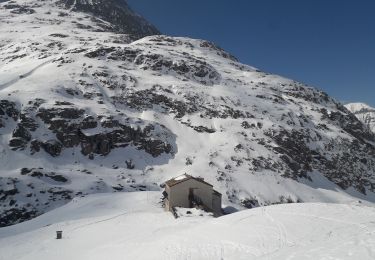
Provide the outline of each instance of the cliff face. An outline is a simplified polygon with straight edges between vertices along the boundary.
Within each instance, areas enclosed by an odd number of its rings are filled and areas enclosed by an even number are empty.
[[[309,201],[339,202],[359,199],[372,200],[375,189],[375,159],[374,134],[343,106],[323,92],[294,81],[266,73],[238,62],[236,58],[208,41],[155,35],[137,39],[141,36],[158,33],[147,22],[130,11],[126,3],[115,1],[58,1],[17,0],[2,2],[0,8],[0,32],[0,188],[0,225],[6,225],[27,219],[61,205],[75,197],[92,193],[145,190],[158,190],[164,181],[185,172],[195,176],[202,176],[222,193],[225,205],[241,208],[278,203]]]

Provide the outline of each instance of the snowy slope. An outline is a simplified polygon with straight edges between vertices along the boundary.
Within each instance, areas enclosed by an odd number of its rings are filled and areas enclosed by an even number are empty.
[[[375,132],[375,108],[373,108],[363,103],[351,103],[346,105],[345,105],[347,109],[349,109],[352,113],[356,115],[357,118],[367,126],[371,131]]]
[[[162,182],[185,172],[195,176],[202,176],[223,194],[224,205],[241,209],[286,202],[351,202],[361,200],[371,203],[375,201],[375,137],[359,120],[342,105],[323,92],[300,83],[275,75],[268,74],[241,63],[234,57],[210,42],[179,37],[151,36],[139,39],[141,35],[158,33],[124,4],[119,6],[119,1],[108,1],[104,9],[97,8],[100,1],[13,0],[0,2],[0,227],[34,217],[64,204],[75,197],[95,193],[125,191],[160,190]],[[113,21],[105,14],[118,8],[135,19]],[[132,23],[131,30],[118,30],[118,21],[124,28]]]
[[[128,193],[94,195],[83,199],[76,199],[62,208],[52,211],[33,220],[9,227],[0,229],[0,259],[24,260],[31,259],[47,260],[72,259],[88,260],[111,259],[178,259],[206,260],[227,259],[239,260],[266,259],[270,260],[291,259],[301,260],[308,259],[314,260],[325,259],[354,259],[369,260],[375,258],[375,209],[359,205],[326,204],[322,203],[290,204],[271,206],[243,211],[215,219],[205,216],[183,217],[175,220],[171,213],[163,211],[158,202],[160,196],[160,192],[136,192]],[[55,240],[55,230],[63,230],[63,240]]]

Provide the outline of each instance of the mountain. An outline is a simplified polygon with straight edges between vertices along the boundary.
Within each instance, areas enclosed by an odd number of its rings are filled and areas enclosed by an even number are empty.
[[[153,25],[148,22],[142,17],[133,12],[126,2],[123,0],[60,0],[60,4],[71,11],[88,13],[93,15],[96,19],[100,19],[108,23],[109,27],[115,32],[120,33],[124,33],[132,35],[136,37],[136,38],[140,38],[151,35],[156,35],[161,33]],[[105,25],[104,28],[109,29]]]
[[[287,259],[297,260],[306,259],[334,259],[349,260],[353,259],[370,260],[374,259],[375,237],[375,209],[358,204],[346,205],[341,204],[307,203],[276,205],[237,212],[220,218],[213,218],[190,208],[191,213],[177,219],[160,207],[159,200],[160,192],[133,192],[131,193],[105,194],[91,195],[85,198],[77,198],[65,206],[47,213],[30,221],[0,229],[0,259],[22,260],[34,259],[43,260],[77,259],[84,260],[120,259],[140,259],[144,260],[165,259],[201,259],[210,260],[223,259],[234,260],[245,259],[249,260],[262,259],[274,260]],[[61,240],[56,240],[56,230],[63,231]]]
[[[345,105],[347,109],[348,109],[354,114],[355,114],[358,119],[363,123],[373,132],[375,132],[375,108],[373,108],[363,103],[352,103]]]
[[[0,39],[0,166],[0,227],[29,219],[67,203],[74,198],[94,193],[150,190],[161,191],[163,182],[182,173],[203,177],[223,194],[224,207],[241,209],[281,203],[304,202],[351,202],[360,200],[364,203],[375,201],[375,135],[340,103],[323,92],[292,80],[260,71],[253,67],[242,64],[233,56],[211,42],[186,38],[155,35],[139,38],[141,35],[158,33],[153,27],[132,12],[124,2],[108,1],[101,6],[98,1],[12,0],[0,3]],[[128,14],[121,22],[108,15],[120,11]]]

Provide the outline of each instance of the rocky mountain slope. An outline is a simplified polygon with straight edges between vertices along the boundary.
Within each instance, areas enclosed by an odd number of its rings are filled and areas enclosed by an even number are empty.
[[[353,114],[355,114],[358,119],[368,127],[371,131],[375,133],[375,108],[371,107],[366,104],[362,103],[352,103],[345,105],[345,107],[350,110]]]
[[[159,31],[129,10],[125,3],[113,0],[101,5],[99,1],[14,0],[0,2],[0,36],[0,217],[0,227],[33,217],[66,203],[74,197],[99,192],[158,190],[164,181],[185,172],[205,178],[222,192],[225,205],[241,209],[277,203],[310,201],[343,202],[358,200],[375,201],[375,138],[373,133],[342,105],[323,92],[294,81],[259,71],[255,68],[242,64],[234,57],[215,45],[206,41],[157,35],[139,38]],[[128,15],[121,21],[110,15],[122,11]]]
[[[109,23],[109,29],[107,26],[103,26],[106,31],[113,31],[119,33],[125,33],[132,36],[134,38],[141,38],[145,36],[160,34],[160,32],[151,24],[142,17],[133,12],[126,2],[122,0],[60,0],[58,3],[71,11],[88,13],[93,15],[94,19],[101,19]]]

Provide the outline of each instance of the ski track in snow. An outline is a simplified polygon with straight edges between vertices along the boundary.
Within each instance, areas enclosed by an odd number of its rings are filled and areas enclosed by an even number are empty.
[[[17,83],[22,80],[26,79],[38,70],[50,63],[55,59],[50,59],[46,61],[33,68],[33,69],[28,72],[23,74],[12,80],[11,80],[8,82],[0,85],[0,91],[1,91]]]
[[[83,228],[89,226],[102,223],[105,222],[118,218],[127,214],[129,214],[129,212],[125,212],[120,214],[119,214],[115,216],[111,217],[101,220],[96,221],[86,224],[79,226],[71,230],[68,231],[73,232],[75,231]]]
[[[269,219],[271,223],[275,225],[278,231],[279,248],[274,251],[277,251],[285,247],[288,243],[286,230],[282,223],[277,220],[268,212],[266,208],[264,210],[264,215]]]

